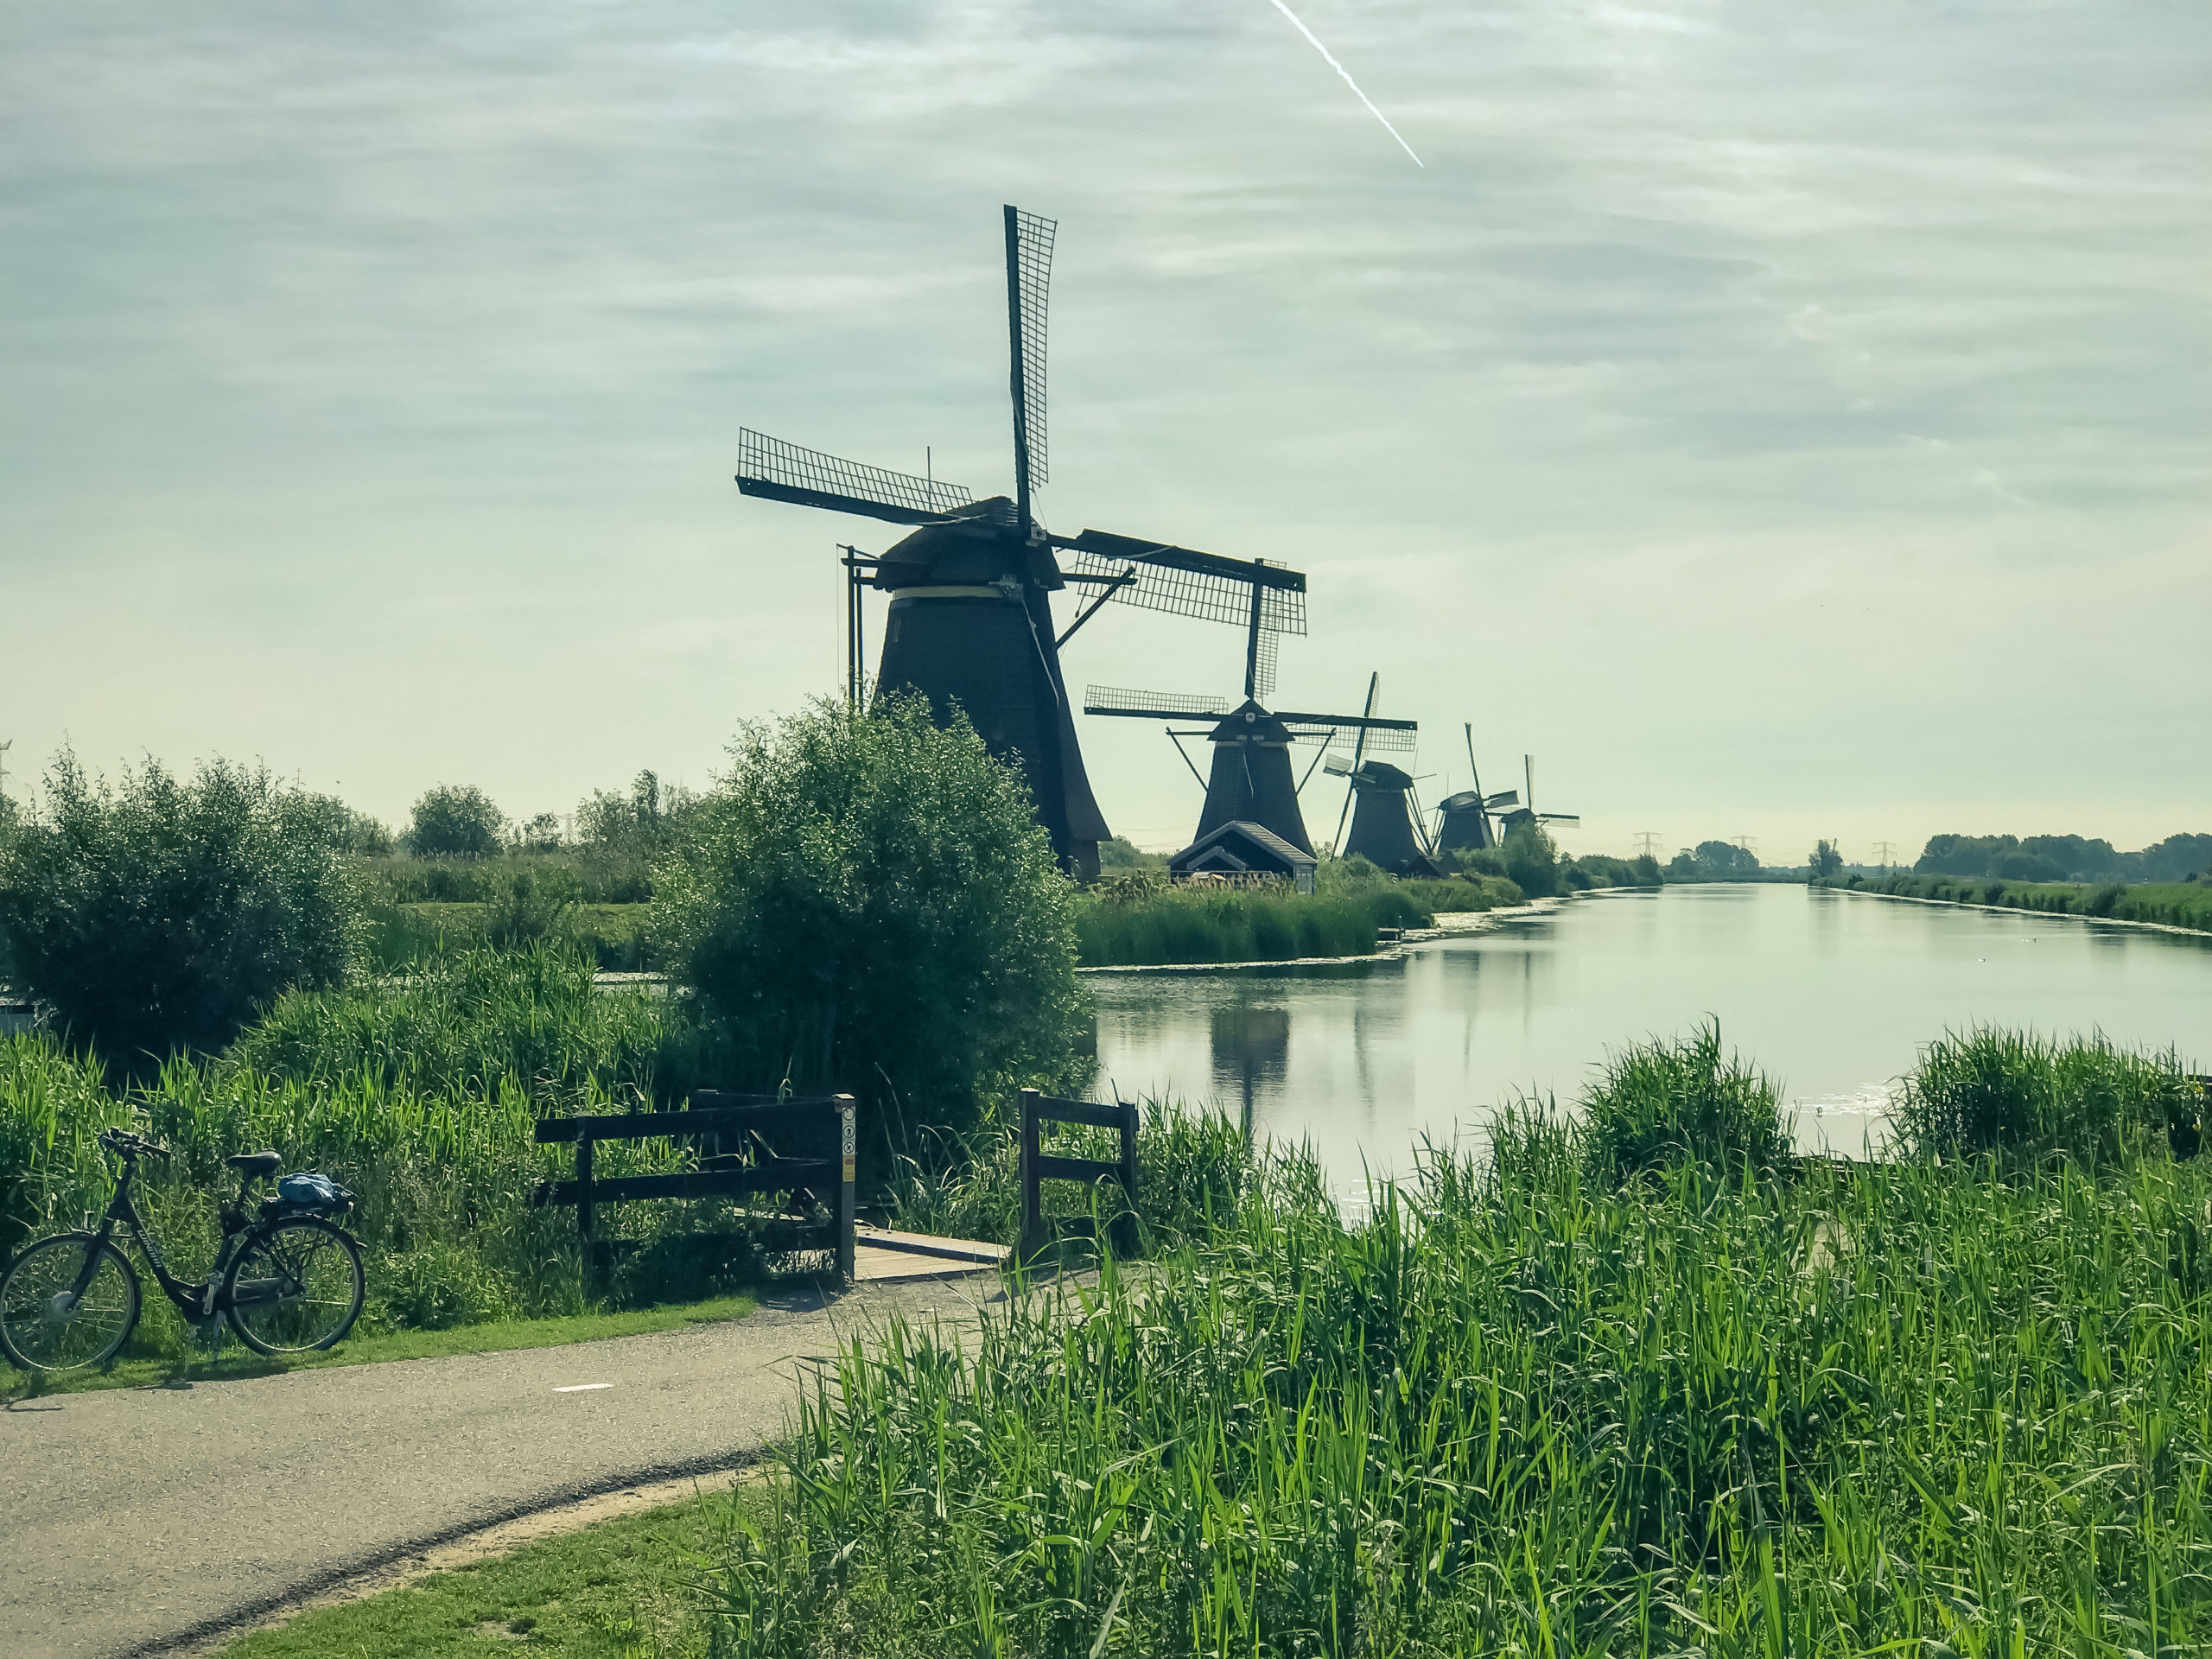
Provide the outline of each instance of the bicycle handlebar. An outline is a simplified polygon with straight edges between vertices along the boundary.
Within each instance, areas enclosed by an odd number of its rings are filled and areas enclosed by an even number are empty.
[[[100,1131],[98,1140],[101,1146],[126,1158],[149,1154],[167,1161],[172,1155],[169,1149],[127,1130],[111,1128]]]

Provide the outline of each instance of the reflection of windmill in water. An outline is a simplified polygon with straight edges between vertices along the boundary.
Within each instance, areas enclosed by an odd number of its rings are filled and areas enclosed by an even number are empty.
[[[1374,757],[1373,751],[1389,746],[1408,753],[1413,749],[1413,722],[1402,722],[1404,734],[1394,742],[1378,741],[1374,713],[1379,696],[1379,673],[1372,674],[1364,707],[1365,724],[1357,729],[1351,758],[1331,753],[1325,760],[1325,771],[1347,780],[1345,807],[1339,818],[1340,853],[1344,857],[1362,856],[1393,875],[1433,876],[1443,873],[1432,856],[1412,795],[1416,780],[1402,768]],[[1350,815],[1350,834],[1343,833],[1345,816]]]
[[[1209,1014],[1212,1079],[1217,1090],[1236,1090],[1241,1104],[1240,1122],[1248,1143],[1253,1139],[1255,1100],[1263,1092],[1280,1089],[1287,1076],[1290,1017],[1287,1008],[1239,1002],[1213,1008]]]
[[[1310,885],[1313,849],[1298,802],[1305,781],[1294,772],[1289,751],[1295,742],[1325,741],[1339,731],[1357,729],[1363,737],[1410,745],[1414,721],[1269,709],[1263,701],[1272,696],[1277,633],[1304,632],[1303,576],[1258,562],[1249,573],[1245,622],[1247,635],[1243,700],[1091,686],[1086,693],[1085,714],[1167,721],[1169,736],[1206,792],[1194,841],[1169,861],[1175,874],[1281,874]],[[1209,772],[1202,776],[1182,747],[1183,738],[1205,736],[1214,747]],[[1207,721],[1200,729],[1177,731],[1175,721]]]
[[[747,494],[918,527],[877,558],[847,549],[849,684],[859,698],[862,582],[891,594],[877,683],[879,694],[909,689],[925,696],[940,721],[957,705],[995,753],[1020,755],[1043,824],[1065,866],[1095,875],[1097,843],[1109,835],[1083,765],[1059,661],[1059,645],[1108,599],[1208,617],[1240,601],[1252,566],[1172,545],[1087,530],[1073,538],[1053,536],[1033,518],[1032,493],[1046,482],[1045,320],[1054,222],[1004,207],[1015,494],[978,500],[964,486],[855,463],[744,429],[737,483]],[[1064,632],[1055,632],[1049,595],[1074,582],[1101,591]],[[1078,552],[1076,569],[1062,570],[1055,549]]]

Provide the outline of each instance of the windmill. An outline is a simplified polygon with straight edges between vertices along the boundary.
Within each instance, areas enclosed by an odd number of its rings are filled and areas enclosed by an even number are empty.
[[[1362,856],[1391,874],[1432,876],[1445,874],[1431,855],[1411,798],[1415,779],[1397,766],[1370,758],[1354,762],[1332,753],[1325,760],[1325,770],[1346,779],[1355,801],[1349,835],[1342,847],[1344,857]]]
[[[1524,754],[1524,780],[1526,804],[1504,815],[1499,823],[1508,830],[1522,823],[1558,823],[1571,827],[1580,826],[1579,814],[1538,812],[1534,809],[1533,756]]]
[[[1273,696],[1274,625],[1271,624],[1270,584],[1281,569],[1255,561],[1250,575],[1243,700],[1090,686],[1084,708],[1087,715],[1168,721],[1170,736],[1206,792],[1193,845],[1228,823],[1254,823],[1306,855],[1313,850],[1297,798],[1306,779],[1294,776],[1289,750],[1298,741],[1326,741],[1341,731],[1356,730],[1365,746],[1411,748],[1416,722],[1357,715],[1270,710],[1262,700]],[[1215,747],[1209,772],[1202,777],[1180,745],[1186,736],[1205,736]],[[1203,729],[1177,732],[1174,722],[1208,720]]]
[[[849,684],[858,700],[861,584],[891,594],[877,678],[878,695],[907,690],[923,694],[941,721],[959,708],[995,753],[1019,756],[1044,826],[1064,867],[1095,876],[1097,843],[1109,835],[1083,765],[1059,660],[1059,646],[1109,601],[1255,628],[1251,615],[1265,608],[1269,632],[1304,632],[1302,574],[1090,529],[1071,538],[1052,535],[1033,518],[1033,493],[1047,481],[1046,329],[1050,268],[1056,224],[1007,205],[1003,210],[1015,493],[979,499],[960,485],[857,463],[743,429],[737,483],[744,494],[916,527],[879,556],[841,549],[848,582]],[[1049,595],[1074,582],[1092,593],[1065,632],[1056,632]],[[1073,569],[1063,570],[1055,550],[1076,553]]]
[[[1483,793],[1471,742],[1471,723],[1463,725],[1474,788],[1446,797],[1440,804],[1440,819],[1436,841],[1439,850],[1453,852],[1478,850],[1497,845],[1498,835],[1491,813],[1519,805],[1520,792],[1510,790],[1487,796]]]

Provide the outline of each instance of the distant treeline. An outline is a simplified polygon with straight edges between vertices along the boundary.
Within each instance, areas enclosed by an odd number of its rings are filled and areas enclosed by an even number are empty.
[[[2120,852],[2107,840],[2072,835],[2016,836],[1970,836],[1942,834],[1931,836],[1913,868],[1914,874],[1991,879],[2018,882],[2094,882],[2162,883],[2188,880],[2212,868],[2212,834],[2176,834],[2137,852]]]

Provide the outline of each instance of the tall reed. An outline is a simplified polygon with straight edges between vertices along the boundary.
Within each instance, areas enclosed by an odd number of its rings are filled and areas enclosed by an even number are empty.
[[[1766,1183],[1682,1163],[1653,1184],[1593,1182],[1573,1158],[1505,1180],[1470,1159],[1432,1154],[1410,1185],[1376,1188],[1363,1220],[1338,1215],[1310,1162],[1283,1157],[1220,1229],[1137,1273],[1109,1266],[1096,1286],[989,1309],[973,1343],[894,1320],[875,1346],[850,1345],[806,1397],[755,1521],[712,1580],[716,1650],[731,1655],[1812,1655],[2191,1652],[2211,1636],[2212,1186],[2202,1170],[2158,1160],[2105,1174],[2061,1165],[1999,1182],[1984,1165],[1916,1163]]]

